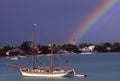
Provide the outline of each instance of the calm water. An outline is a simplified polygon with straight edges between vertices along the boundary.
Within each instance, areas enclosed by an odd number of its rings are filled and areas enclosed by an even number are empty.
[[[78,54],[74,55],[65,55],[61,57],[63,60],[66,59],[68,59],[64,61],[65,64],[73,66],[76,72],[76,73],[80,74],[78,73],[83,73],[89,76],[85,78],[74,77],[68,78],[47,78],[31,77],[22,77],[19,71],[9,67],[4,63],[8,62],[16,64],[22,64],[21,61],[22,61],[26,58],[22,58],[17,61],[13,61],[9,59],[11,58],[0,58],[0,81],[120,81],[120,53],[110,53],[106,54],[103,53],[99,54],[83,55]],[[45,62],[49,60],[44,57],[40,59],[44,60],[45,64],[48,65],[48,62]],[[29,57],[28,61],[29,63],[30,61],[29,59],[32,57]],[[57,61],[60,61],[58,58]],[[26,65],[27,61],[26,63],[23,64]],[[62,64],[62,61],[61,62]]]

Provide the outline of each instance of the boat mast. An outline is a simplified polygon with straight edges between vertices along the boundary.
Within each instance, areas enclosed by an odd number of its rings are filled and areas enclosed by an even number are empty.
[[[50,61],[50,70],[52,73],[54,66],[54,58],[53,53],[54,55],[53,51],[54,45],[52,41],[50,43],[51,52]]]
[[[34,40],[35,42],[35,28],[37,24],[33,24],[32,31],[32,54],[33,52],[32,56],[33,54],[32,59],[32,68],[35,68],[35,53],[34,48],[35,44]]]

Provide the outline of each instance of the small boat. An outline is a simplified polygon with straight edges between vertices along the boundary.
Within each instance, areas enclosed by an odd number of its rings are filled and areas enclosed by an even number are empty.
[[[18,57],[11,57],[11,60],[18,60]]]
[[[83,74],[76,74],[73,76],[78,77],[87,77],[87,75]]]

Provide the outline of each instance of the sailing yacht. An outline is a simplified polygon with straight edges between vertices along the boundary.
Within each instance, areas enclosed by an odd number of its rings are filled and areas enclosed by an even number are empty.
[[[50,67],[46,67],[44,66],[45,67],[41,66],[35,66],[34,60],[35,60],[33,55],[33,64],[31,65],[34,65],[30,68],[21,67],[23,68],[19,67],[21,68],[19,68],[22,75],[25,76],[32,76],[47,77],[69,77],[74,76],[75,72],[73,68],[69,66],[60,66],[54,67],[54,62],[53,55],[54,57],[53,48],[53,44],[51,41],[51,48],[50,63]]]
[[[24,76],[32,76],[47,77],[69,77],[74,76],[75,72],[73,68],[69,66],[62,66],[54,67],[54,61],[53,57],[54,55],[53,51],[54,45],[52,41],[50,44],[51,51],[50,60],[50,67],[35,66],[34,61],[35,60],[33,55],[33,64],[31,65],[34,65],[30,68],[22,68],[24,67],[20,68],[21,75],[22,74]]]

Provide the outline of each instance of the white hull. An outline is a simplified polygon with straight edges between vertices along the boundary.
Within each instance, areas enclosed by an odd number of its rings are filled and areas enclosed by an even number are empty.
[[[18,60],[18,57],[12,57],[11,60]]]
[[[26,71],[20,70],[23,76],[27,76],[32,77],[32,76],[43,77],[67,77],[74,76],[74,72],[70,71],[60,72],[61,71],[53,72],[38,72]]]

